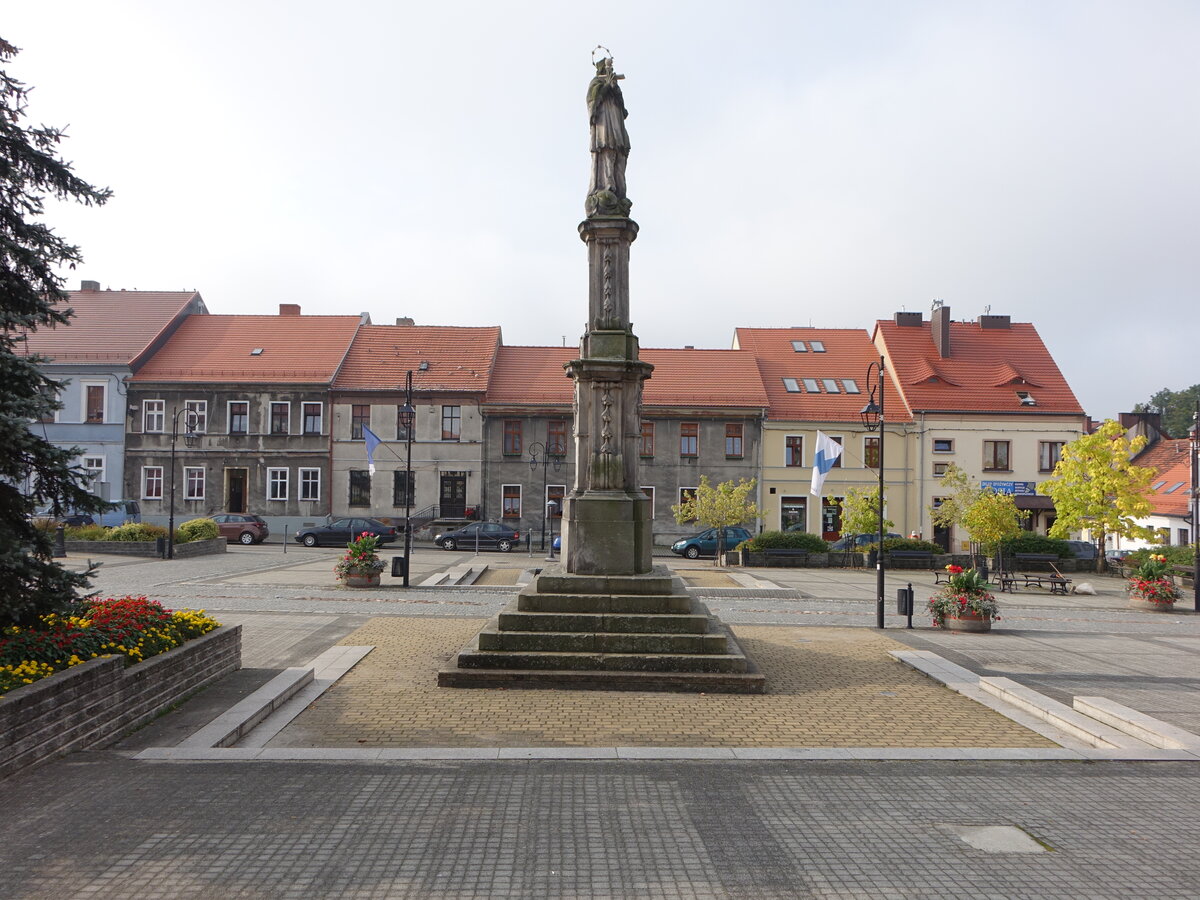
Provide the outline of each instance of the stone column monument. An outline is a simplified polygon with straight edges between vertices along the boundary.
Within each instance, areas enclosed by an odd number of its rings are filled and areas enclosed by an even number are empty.
[[[565,500],[562,563],[549,565],[461,650],[452,665],[438,672],[438,684],[450,687],[534,687],[760,693],[766,680],[741,650],[729,629],[689,595],[681,580],[663,566],[653,566],[650,500],[642,493],[638,475],[642,387],[654,367],[639,360],[638,343],[630,321],[629,254],[639,226],[627,216],[632,206],[626,194],[625,171],[630,145],[624,122],[627,114],[611,55],[599,60],[587,93],[593,165],[580,236],[587,246],[589,269],[588,325],[580,345],[580,357],[564,366],[574,385],[575,481]]]

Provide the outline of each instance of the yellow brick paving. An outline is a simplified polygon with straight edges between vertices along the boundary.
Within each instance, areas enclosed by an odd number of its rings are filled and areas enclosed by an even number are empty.
[[[713,569],[676,569],[675,574],[680,576],[690,587],[712,588],[739,587],[738,583],[728,575]]]
[[[738,639],[768,677],[768,693],[764,695],[685,694],[531,689],[469,689],[436,687],[436,673],[484,623],[479,619],[389,617],[374,619],[341,642],[350,645],[373,645],[377,648],[270,742],[269,747],[584,747],[607,746],[711,747],[1056,747],[1054,743],[907,668],[886,653],[904,646],[883,635],[858,628],[738,627]]]

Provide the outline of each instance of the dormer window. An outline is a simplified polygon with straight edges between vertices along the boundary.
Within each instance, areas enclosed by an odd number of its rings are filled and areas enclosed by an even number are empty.
[[[1031,407],[1037,405],[1037,400],[1028,391],[1016,391],[1016,395],[1021,405]]]

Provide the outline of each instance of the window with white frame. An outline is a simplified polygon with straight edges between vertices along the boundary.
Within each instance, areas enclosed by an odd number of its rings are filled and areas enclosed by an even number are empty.
[[[938,478],[944,477],[946,474],[950,463],[942,462],[933,462],[933,477]]]
[[[272,401],[269,408],[270,416],[269,424],[270,434],[275,435],[286,435],[290,433],[290,414],[291,404],[288,402]]]
[[[142,469],[142,498],[162,500],[163,496],[163,466],[147,466]]]
[[[299,500],[304,501],[320,501],[321,470],[317,468],[301,468],[298,470],[299,476]]]
[[[161,399],[143,400],[143,416],[142,429],[144,433],[162,433],[165,429],[165,401]]]
[[[201,467],[184,466],[185,500],[203,500],[205,496],[205,469]]]
[[[267,501],[284,501],[288,499],[289,476],[289,468],[267,468]]]
[[[204,434],[207,430],[207,400],[187,400],[184,405],[185,413],[184,432],[191,431]]]
[[[84,398],[84,422],[90,424],[101,424],[105,422],[107,391],[107,383],[82,383]]]
[[[1065,445],[1064,441],[1041,441],[1039,445],[1039,473],[1053,472],[1061,458],[1062,451]]]
[[[302,406],[303,428],[303,434],[308,435],[320,435],[322,431],[323,404],[319,402],[303,402]]]
[[[228,434],[249,434],[249,401],[228,401]]]
[[[82,458],[82,466],[86,474],[87,480],[87,486],[89,490],[96,491],[101,483],[105,480],[105,458],[101,456],[86,456]]]
[[[641,486],[642,492],[646,495],[649,500],[650,512],[651,513],[650,518],[655,519],[655,488],[652,486]]]

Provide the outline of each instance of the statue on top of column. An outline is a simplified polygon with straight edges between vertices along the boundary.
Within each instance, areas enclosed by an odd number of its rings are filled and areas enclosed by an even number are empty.
[[[614,73],[612,56],[606,56],[595,62],[596,73],[589,85],[587,96],[591,136],[592,170],[585,210],[588,217],[623,217],[628,215],[632,205],[626,196],[625,171],[630,145],[624,121],[627,115],[619,82],[625,76]]]

